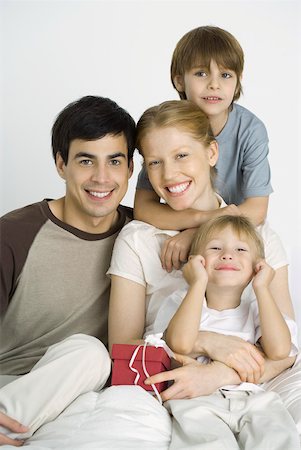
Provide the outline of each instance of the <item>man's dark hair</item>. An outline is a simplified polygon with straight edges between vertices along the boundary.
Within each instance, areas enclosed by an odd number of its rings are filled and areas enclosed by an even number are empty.
[[[113,101],[108,98],[93,96],[86,96],[67,105],[59,114],[56,119],[52,128],[52,149],[54,160],[56,160],[56,154],[60,153],[65,164],[67,164],[70,144],[74,139],[80,139],[90,141],[99,139],[107,135],[115,136],[123,133],[127,141],[128,153],[128,161],[130,164],[135,148],[135,134],[136,128],[134,119],[122,108]]]

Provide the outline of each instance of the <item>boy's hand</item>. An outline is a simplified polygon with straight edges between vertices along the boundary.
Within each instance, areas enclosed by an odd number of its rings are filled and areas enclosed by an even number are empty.
[[[255,275],[252,283],[254,291],[255,291],[261,288],[268,288],[273,279],[275,274],[275,272],[273,268],[267,264],[265,260],[260,260],[256,265],[254,271],[255,269]]]
[[[13,432],[18,433],[24,433],[28,431],[28,427],[25,426],[21,424],[15,420],[5,414],[1,412],[0,413],[0,426],[2,426]],[[18,446],[22,446],[24,442],[25,441],[10,438],[1,433],[0,434],[0,446],[5,445]]]
[[[190,286],[198,282],[198,281],[202,281],[207,284],[208,279],[208,275],[206,270],[205,267],[205,260],[203,256],[201,255],[191,255],[189,258],[188,262],[184,265],[183,270],[183,274],[185,279]]]
[[[161,254],[160,258],[162,266],[167,272],[171,272],[174,268],[175,269],[179,270],[182,266],[187,260],[191,245],[196,229],[192,228],[183,231],[173,237],[166,239],[162,247]]]

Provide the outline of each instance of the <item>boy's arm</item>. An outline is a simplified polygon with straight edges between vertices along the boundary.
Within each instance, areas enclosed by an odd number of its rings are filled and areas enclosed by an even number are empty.
[[[149,223],[160,229],[166,229],[179,231],[184,229],[198,227],[203,223],[214,217],[227,214],[234,215],[240,215],[241,213],[236,205],[229,205],[225,207],[209,211],[201,211],[193,209],[186,209],[182,211],[176,211],[166,204],[160,203],[160,199],[156,193],[157,192],[144,189],[137,189],[135,194],[134,211],[134,215],[135,219]]]
[[[188,290],[182,302],[169,323],[165,335],[167,344],[177,353],[185,355],[190,354],[198,335],[202,310],[203,300],[207,283],[207,274],[204,265],[204,259],[201,255],[191,256],[188,262],[183,268],[183,274],[189,286]]]
[[[249,218],[253,223],[256,226],[260,225],[266,218],[268,209],[269,197],[265,196],[266,197],[252,197],[245,199],[238,207],[239,211],[240,209],[241,214]]]
[[[259,317],[261,333],[260,343],[267,357],[273,360],[280,360],[287,357],[289,355],[291,347],[291,337],[290,332],[285,320],[276,303],[270,291],[270,284],[274,275],[274,270],[263,260],[255,265],[256,274],[253,280],[253,288],[256,295],[259,311]]]

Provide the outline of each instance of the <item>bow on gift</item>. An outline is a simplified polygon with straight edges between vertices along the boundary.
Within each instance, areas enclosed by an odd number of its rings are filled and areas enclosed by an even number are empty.
[[[145,362],[145,357],[146,349],[147,345],[154,346],[157,348],[160,347],[164,348],[169,357],[173,357],[174,355],[171,349],[167,346],[166,342],[162,339],[163,333],[157,333],[155,334],[151,334],[145,337],[144,344],[137,346],[133,353],[129,363],[129,369],[136,373],[136,376],[134,382],[136,386],[140,377],[139,371],[135,368],[133,366],[134,363],[140,348],[143,347],[142,356],[142,365],[144,373],[147,378],[150,376],[147,370]],[[156,395],[156,396],[162,406],[162,400],[160,395],[155,385],[151,383],[151,386]]]

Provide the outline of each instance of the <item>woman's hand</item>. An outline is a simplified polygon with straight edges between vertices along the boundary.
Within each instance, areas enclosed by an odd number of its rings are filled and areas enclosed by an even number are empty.
[[[215,361],[220,361],[237,372],[242,382],[258,383],[264,371],[264,358],[260,350],[252,344],[249,343],[238,337],[209,332],[199,332],[198,339],[200,346],[202,346],[202,350],[201,354],[205,354],[211,359]]]
[[[154,375],[145,380],[145,384],[152,384],[167,381],[174,381],[174,383],[167,389],[160,394],[163,401],[174,399],[184,399],[197,397],[203,395],[209,395],[224,385],[229,384],[239,384],[240,380],[236,372],[223,364],[219,362],[213,362],[209,364],[201,364],[190,357],[177,354],[175,354],[176,359],[179,364],[181,364],[181,367]]]
[[[28,427],[25,426],[21,424],[15,420],[5,414],[1,412],[0,413],[0,425],[15,433],[24,433],[28,431]],[[0,434],[0,446],[5,445],[9,445],[18,447],[23,445],[24,441],[10,438],[1,433]]]
[[[179,270],[186,261],[187,261],[191,246],[192,241],[197,228],[190,228],[181,232],[175,236],[167,239],[162,246],[160,259],[161,259],[162,266],[168,273],[175,269]]]

